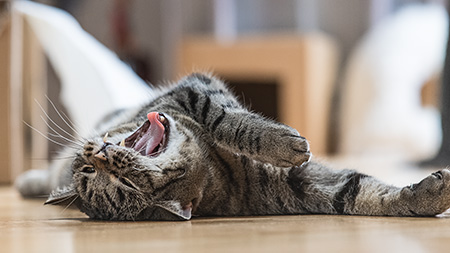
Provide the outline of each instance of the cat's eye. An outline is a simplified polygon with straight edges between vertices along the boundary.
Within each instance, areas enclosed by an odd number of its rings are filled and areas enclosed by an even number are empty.
[[[91,174],[89,173],[94,173],[96,171],[94,167],[92,166],[86,165],[82,167],[81,172]]]
[[[123,184],[128,187],[134,189],[138,189],[127,179],[122,177],[118,177],[118,180]]]

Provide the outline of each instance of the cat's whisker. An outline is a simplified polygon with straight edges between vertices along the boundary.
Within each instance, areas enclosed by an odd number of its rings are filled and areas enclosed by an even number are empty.
[[[147,146],[145,146],[142,147],[138,150],[136,150],[137,153],[131,158],[133,159],[137,156],[141,154],[142,150],[143,152],[146,147]]]
[[[136,152],[131,158],[133,161],[137,156],[141,155],[141,153],[145,147],[141,148],[140,150],[136,150],[137,154]]]
[[[71,148],[76,150],[79,148],[75,147],[72,147],[72,146],[60,143],[50,138],[44,134],[40,131],[35,128],[26,122],[24,121],[22,122],[33,130],[40,134],[43,137],[49,141],[53,143],[62,147],[66,147]]]
[[[129,205],[125,205],[128,211],[129,215],[134,223],[135,221],[134,215],[133,217],[130,207],[129,209]]]
[[[137,156],[139,153],[135,153],[137,154],[131,155],[131,160],[134,160]]]
[[[73,123],[68,116],[63,113],[66,118],[66,119],[62,116],[60,112],[55,105],[50,99],[47,95],[45,96],[48,101],[51,105],[55,111],[64,123],[76,134],[81,138],[82,138],[79,132],[74,128],[74,124]]]
[[[63,160],[74,159],[77,157],[64,157],[60,158],[52,158],[52,160]]]
[[[60,138],[75,145],[82,147],[83,146],[82,143],[76,143],[76,142],[66,138],[66,137],[63,136],[58,133],[56,134],[51,133],[47,133],[47,135],[57,138]]]
[[[69,156],[65,157],[57,157],[51,159],[53,160],[60,160],[73,159],[77,157],[78,156]]]
[[[130,154],[128,153],[122,157],[121,162],[122,164],[125,159],[126,158],[130,156]],[[132,161],[135,159],[132,157],[129,159]]]
[[[77,142],[70,139],[62,135],[58,132],[50,125],[48,123],[43,117],[42,115],[41,118],[50,130],[51,130],[56,134],[48,133],[48,134],[54,137],[60,138],[66,141],[79,146],[81,147],[84,145],[80,142]]]
[[[113,191],[113,194],[111,198],[114,202],[115,199],[117,194],[117,191]]]
[[[71,139],[66,137],[60,133],[55,129],[41,116],[41,118],[50,130],[51,130],[56,134],[53,134],[49,132],[48,134],[54,136],[52,137],[60,138],[66,141],[79,146],[83,146],[83,143],[79,140],[75,138]]]
[[[66,196],[68,197],[64,197],[55,201],[52,201],[52,205],[56,205],[63,202],[68,200],[74,196]]]
[[[155,168],[156,166],[160,171],[164,171],[163,170],[159,165],[155,164]]]
[[[130,146],[135,146],[136,142],[137,144],[138,138],[137,138],[132,142],[134,143]]]
[[[49,159],[45,158],[30,158],[30,160],[37,161],[46,161]]]
[[[54,157],[66,157],[73,156],[75,158],[78,156],[74,154],[73,153],[73,152],[63,149],[58,150],[52,151],[49,153],[54,154]]]
[[[76,137],[69,133],[61,127],[55,122],[53,121],[44,109],[35,98],[35,101],[41,109],[44,114],[48,120],[52,123],[59,129],[64,133],[73,139],[77,139]],[[44,122],[46,122],[45,119]],[[49,124],[47,123],[46,123],[47,125]]]
[[[73,125],[73,126],[79,126],[79,128],[83,127],[77,121],[73,120],[70,119],[65,113],[61,111],[61,113],[69,122],[69,123]],[[89,132],[90,130],[92,134],[89,135],[91,136],[98,136],[100,135],[98,131],[94,128],[93,129],[89,129]],[[75,127],[74,127],[74,131],[79,137],[80,138],[85,142],[89,141],[88,140],[88,139],[83,137],[78,131],[80,131],[80,128],[79,130],[75,132]]]
[[[48,162],[49,158],[30,158],[30,160],[37,161],[44,161]],[[71,157],[69,158],[53,158],[50,160],[57,160],[72,159],[76,157]]]
[[[96,130],[98,129],[93,128],[91,129],[90,130],[89,136],[97,137],[102,135],[100,133],[99,131]]]
[[[156,165],[150,165],[155,167],[158,169],[144,169],[146,168],[142,169],[134,168],[135,170],[140,171],[158,171],[162,172],[163,170],[160,166],[155,164]]]
[[[64,208],[61,212],[61,214],[65,212],[78,198],[79,196],[78,195]],[[69,196],[67,199],[66,197],[66,200],[70,198]]]
[[[154,155],[158,155],[165,152],[167,148],[166,147],[162,149],[157,151],[157,152],[154,153]]]
[[[47,194],[42,194],[38,195],[33,195],[33,198],[45,199],[49,199],[47,198],[51,195]]]

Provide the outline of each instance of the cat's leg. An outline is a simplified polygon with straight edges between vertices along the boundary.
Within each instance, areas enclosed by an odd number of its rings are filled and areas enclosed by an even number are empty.
[[[189,115],[202,125],[205,130],[210,133],[216,144],[234,153],[241,153],[260,161],[270,163],[276,166],[283,167],[289,167],[302,164],[310,159],[309,145],[307,140],[298,133],[295,129],[274,121],[265,118],[255,113],[250,112],[241,106],[221,81],[213,77],[200,74],[193,74],[182,80],[180,86],[171,94],[183,113]]]
[[[234,153],[243,153],[254,159],[264,162],[270,163],[276,166],[285,167],[289,167],[295,165],[301,165],[310,160],[311,155],[308,141],[298,133],[295,129],[274,121],[265,118],[259,115],[239,109],[225,110],[221,123],[212,128],[213,135],[219,145],[230,150]],[[219,115],[216,120],[221,119]]]
[[[402,216],[431,216],[439,214],[450,208],[450,170],[442,170],[432,174],[416,184],[400,188],[385,184],[369,176],[350,170],[331,170],[321,165],[315,163],[311,163],[301,167],[295,167],[289,172],[288,182],[301,204],[301,208],[310,213],[346,214],[357,215]]]
[[[50,182],[50,170],[30,170],[20,175],[15,181],[15,188],[19,191],[22,196],[27,197],[45,197],[49,195],[51,191]]]
[[[64,186],[69,184],[71,180],[71,174],[70,170],[71,160],[67,160],[55,159],[50,165],[49,169],[35,169],[27,171],[23,173],[16,179],[14,184],[16,189],[19,191],[22,196],[27,197],[47,197],[53,189]]]

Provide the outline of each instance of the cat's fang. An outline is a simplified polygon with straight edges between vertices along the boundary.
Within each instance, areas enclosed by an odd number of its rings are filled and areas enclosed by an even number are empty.
[[[162,124],[165,124],[166,123],[166,119],[164,115],[160,113],[159,115],[159,119]]]
[[[107,132],[103,138],[103,142],[106,143],[107,142],[108,134],[110,133]]]
[[[124,147],[125,147],[125,139],[124,139],[120,142],[119,146]]]

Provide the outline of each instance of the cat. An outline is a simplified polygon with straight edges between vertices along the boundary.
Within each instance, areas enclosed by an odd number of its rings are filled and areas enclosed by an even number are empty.
[[[91,218],[105,220],[188,220],[195,216],[235,216],[260,215],[317,214],[375,215],[380,216],[431,216],[439,214],[450,208],[450,171],[445,169],[431,174],[419,183],[401,188],[387,185],[370,176],[351,170],[333,170],[312,160],[308,141],[293,128],[266,118],[243,107],[221,80],[210,74],[194,73],[182,79],[176,84],[161,90],[158,97],[139,109],[119,113],[105,120],[101,132],[93,138],[81,139],[82,143],[76,142],[76,151],[70,151],[73,159],[63,162],[57,161],[47,173],[35,171],[27,172],[17,180],[16,185],[23,196],[35,196],[41,194],[51,194],[45,204],[74,206]]]

